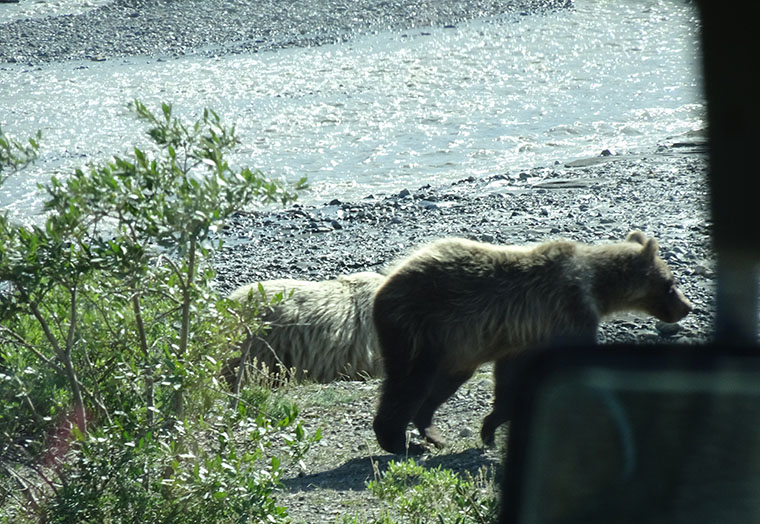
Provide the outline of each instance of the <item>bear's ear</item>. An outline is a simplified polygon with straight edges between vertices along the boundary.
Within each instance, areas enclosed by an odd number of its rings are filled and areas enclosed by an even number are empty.
[[[642,255],[647,259],[653,259],[657,255],[659,248],[657,240],[653,238],[649,238],[644,245],[642,251]]]
[[[626,241],[638,243],[645,246],[647,240],[645,235],[640,231],[632,231],[626,236]]]

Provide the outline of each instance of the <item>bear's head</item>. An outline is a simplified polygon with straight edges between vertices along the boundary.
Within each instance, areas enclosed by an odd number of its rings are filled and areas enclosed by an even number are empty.
[[[640,252],[636,255],[638,259],[636,265],[641,278],[634,283],[638,289],[635,307],[665,322],[673,323],[680,320],[693,310],[693,305],[678,288],[670,268],[658,255],[659,248],[657,241],[653,238],[647,238],[642,232],[634,231],[628,234],[626,241],[641,244]]]

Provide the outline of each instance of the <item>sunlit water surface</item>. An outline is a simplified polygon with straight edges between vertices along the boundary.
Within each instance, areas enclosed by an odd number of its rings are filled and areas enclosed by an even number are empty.
[[[17,20],[70,14],[73,15],[80,14],[104,4],[108,4],[109,0],[20,0],[19,2],[3,4],[0,8],[0,24]]]
[[[0,206],[21,217],[38,208],[42,197],[35,184],[52,174],[69,174],[74,167],[124,153],[133,145],[145,146],[144,130],[125,107],[135,97],[155,108],[165,100],[189,120],[208,106],[237,127],[242,143],[232,162],[260,169],[270,176],[292,179],[307,176],[313,189],[301,198],[310,203],[361,198],[368,195],[541,166],[598,154],[605,149],[620,153],[654,150],[657,144],[698,134],[706,125],[699,67],[698,20],[694,7],[680,0],[617,1],[576,0],[576,8],[547,15],[473,21],[452,29],[434,28],[381,34],[342,44],[217,58],[130,59],[45,65],[35,69],[13,64],[0,69],[0,124],[18,138],[43,130],[42,161],[8,180],[0,192]]]

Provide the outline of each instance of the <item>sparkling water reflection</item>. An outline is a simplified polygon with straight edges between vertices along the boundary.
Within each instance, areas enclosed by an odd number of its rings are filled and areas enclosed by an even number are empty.
[[[235,124],[243,141],[233,163],[256,167],[273,176],[293,179],[307,175],[313,188],[305,197],[306,202],[359,198],[368,194],[528,168],[599,154],[604,148],[618,152],[649,151],[663,141],[697,132],[704,127],[705,112],[699,71],[698,24],[695,8],[684,2],[666,0],[620,1],[576,0],[576,9],[541,16],[475,21],[450,29],[428,29],[378,35],[345,44],[216,58],[138,59],[48,65],[28,70],[17,64],[0,69],[0,123],[17,137],[43,130],[43,161],[8,181],[0,193],[0,206],[22,215],[33,209],[41,197],[34,187],[52,173],[67,173],[76,166],[123,153],[130,144],[146,145],[142,130],[124,107],[135,97],[152,106],[168,100],[187,118],[197,116],[204,106],[214,108],[227,122]]]

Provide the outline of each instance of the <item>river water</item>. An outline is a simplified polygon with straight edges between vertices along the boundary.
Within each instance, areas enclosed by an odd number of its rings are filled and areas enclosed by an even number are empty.
[[[686,140],[703,133],[706,118],[699,61],[697,11],[684,0],[576,0],[574,9],[548,14],[471,21],[452,28],[427,28],[379,34],[340,44],[212,58],[136,58],[50,64],[32,68],[16,64],[0,65],[0,125],[17,138],[43,131],[43,153],[39,162],[8,180],[0,192],[0,207],[20,217],[38,208],[42,196],[35,184],[54,174],[70,173],[73,168],[127,152],[132,145],[147,145],[143,129],[125,107],[134,97],[157,109],[164,100],[188,119],[196,117],[205,106],[215,109],[226,122],[236,125],[242,143],[232,162],[263,170],[269,176],[294,180],[306,174],[313,188],[301,198],[311,204],[334,199],[349,200],[380,193],[542,166],[600,154],[605,148],[615,153],[650,152],[659,144]]]

